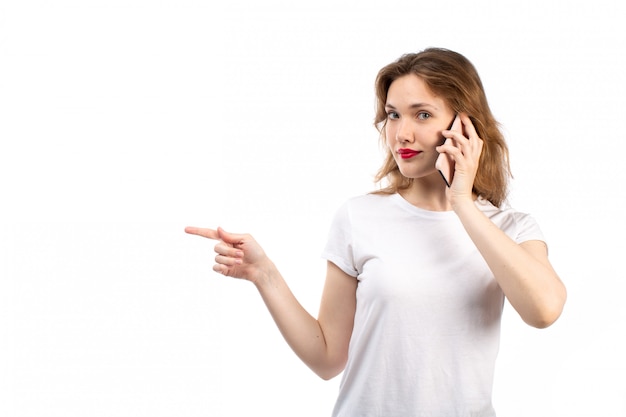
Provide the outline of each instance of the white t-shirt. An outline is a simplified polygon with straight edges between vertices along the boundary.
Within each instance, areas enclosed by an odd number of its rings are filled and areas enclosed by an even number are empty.
[[[495,417],[491,399],[495,361],[499,347],[500,325],[504,296],[487,265],[453,211],[437,212],[424,210],[411,205],[398,194],[390,195],[364,195],[350,199],[338,211],[333,222],[323,256],[358,281],[355,321],[349,347],[349,354],[333,416],[340,417]],[[484,199],[476,200],[477,207],[517,243],[529,240],[543,240],[543,236],[535,221],[529,216],[510,209],[499,209]]]

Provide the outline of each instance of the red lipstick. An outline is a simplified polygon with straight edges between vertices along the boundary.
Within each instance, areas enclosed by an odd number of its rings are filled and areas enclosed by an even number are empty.
[[[402,159],[409,159],[421,153],[421,151],[418,151],[406,148],[402,148],[397,150],[398,153]]]

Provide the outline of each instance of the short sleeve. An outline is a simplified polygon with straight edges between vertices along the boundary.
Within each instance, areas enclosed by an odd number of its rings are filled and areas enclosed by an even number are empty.
[[[358,273],[355,266],[353,250],[352,233],[352,226],[350,216],[349,203],[346,203],[338,209],[331,224],[326,245],[322,253],[322,257],[338,266],[343,271],[347,274],[353,277],[357,277]]]
[[[518,244],[532,240],[539,240],[545,242],[543,233],[535,219],[529,214],[517,211],[511,207],[499,208],[496,207],[485,199],[479,198],[477,202],[478,207],[502,230],[513,240]]]
[[[516,227],[516,234],[514,239],[518,244],[526,241],[533,240],[540,240],[545,242],[545,238],[537,222],[531,215],[523,213],[516,213],[515,219]]]

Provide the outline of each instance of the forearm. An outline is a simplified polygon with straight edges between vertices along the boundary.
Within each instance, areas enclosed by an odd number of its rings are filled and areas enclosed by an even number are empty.
[[[480,211],[473,202],[469,201],[454,208],[470,237],[487,263],[506,297],[525,322],[532,326],[541,328],[546,327],[553,323],[561,313],[566,297],[564,286],[545,257],[537,255],[516,243]]]
[[[294,351],[305,363],[321,377],[327,379],[337,375],[343,368],[347,355],[347,346],[351,329],[351,322],[349,318],[354,316],[354,307],[345,311],[343,319],[335,317],[331,320],[320,321],[311,316],[296,299],[273,263],[251,235],[229,233],[220,228],[216,230],[196,227],[185,227],[186,233],[192,234],[219,241],[215,246],[216,255],[213,270],[224,275],[247,280],[256,286],[283,336]],[[334,298],[337,306],[354,305],[345,301],[354,298],[355,289],[348,286],[346,291]],[[324,328],[328,329],[329,338],[325,337]],[[356,283],[352,278],[346,282]],[[325,327],[319,324],[322,322],[326,323]],[[333,305],[329,309],[333,311]],[[337,327],[343,323],[343,327]]]
[[[300,359],[319,376],[325,379],[329,379],[338,373],[337,367],[342,365],[330,355],[320,323],[300,304],[291,291],[282,276],[274,265],[270,262],[254,282],[279,330],[288,344]]]

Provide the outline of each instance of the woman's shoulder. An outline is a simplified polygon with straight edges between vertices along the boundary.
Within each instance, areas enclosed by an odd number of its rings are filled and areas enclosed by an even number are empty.
[[[350,197],[345,201],[343,205],[348,207],[355,208],[368,208],[377,207],[381,205],[389,204],[393,199],[395,194],[369,193],[365,194],[355,195]]]
[[[527,212],[519,211],[507,203],[499,207],[484,199],[480,198],[475,202],[481,211],[497,225],[508,234],[513,236],[532,235],[535,239],[543,240],[543,235],[538,224],[533,216]]]
[[[503,203],[500,207],[496,206],[489,201],[479,196],[476,201],[476,205],[484,214],[491,218],[497,217],[516,218],[520,218],[525,217],[530,215],[525,212],[519,211],[512,206],[507,202]]]
[[[352,218],[365,216],[370,217],[378,213],[384,213],[393,199],[393,195],[385,194],[380,194],[368,193],[364,194],[354,195],[347,198],[336,210],[335,216],[341,218]]]

